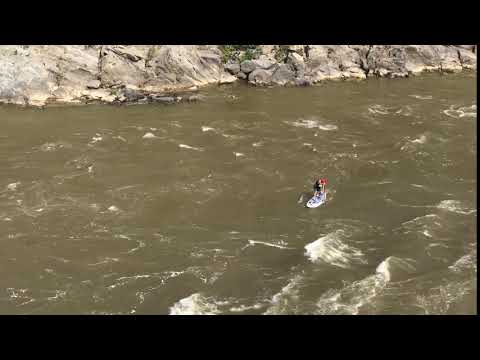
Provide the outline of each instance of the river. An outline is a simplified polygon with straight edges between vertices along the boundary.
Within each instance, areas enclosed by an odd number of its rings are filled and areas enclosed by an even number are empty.
[[[476,314],[477,251],[476,168],[477,145],[476,72],[453,75],[428,74],[407,79],[375,79],[359,82],[330,82],[307,88],[255,88],[240,84],[205,89],[206,101],[168,106],[158,104],[122,106],[100,105],[76,106],[52,106],[42,109],[0,106],[0,271],[0,314]],[[328,178],[328,203],[316,209],[305,208],[315,177]]]

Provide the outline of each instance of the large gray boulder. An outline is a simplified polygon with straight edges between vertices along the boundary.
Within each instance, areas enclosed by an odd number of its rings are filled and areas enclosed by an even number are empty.
[[[363,47],[340,45],[309,45],[308,49],[308,59],[306,62],[306,74],[312,77],[314,82],[328,79],[332,80],[352,77],[357,78],[366,78],[366,72],[363,68],[366,62],[366,55],[367,49]]]
[[[236,77],[240,79],[247,79],[247,75],[245,73],[241,72],[240,72],[236,74]]]
[[[186,88],[193,86],[202,86],[213,83],[218,83],[225,73],[221,59],[221,51],[212,47],[205,47],[193,45],[186,46],[164,45],[162,46],[157,46],[151,55],[150,63],[152,68],[153,73],[143,85],[144,90],[149,91],[165,91]]]
[[[242,73],[248,74],[255,70],[257,67],[255,63],[251,60],[245,60],[240,64],[241,70]]]
[[[288,60],[287,62],[292,65],[295,70],[298,77],[303,77],[305,73],[305,62],[302,56],[295,52],[293,52],[288,55]]]
[[[145,60],[148,50],[146,49],[138,49],[135,45],[126,50],[124,46],[104,46],[101,51],[100,58],[100,73],[102,85],[104,87],[111,87],[117,85],[127,85],[138,88],[149,78],[151,72],[145,66]]]
[[[256,68],[264,69],[267,70],[271,69],[276,65],[276,61],[270,59],[266,56],[265,55],[261,55],[258,59],[253,60],[253,62],[256,66]]]
[[[401,46],[384,45],[380,46],[374,46],[369,53],[367,60],[368,68],[376,74],[380,76],[405,76],[409,74],[416,74],[425,71],[439,70],[446,72],[456,72],[462,70],[462,65],[459,57],[457,48],[452,46],[428,45],[403,45]]]
[[[271,79],[272,83],[283,86],[292,82],[294,81],[295,75],[291,65],[287,64],[281,64],[276,70],[273,74],[272,78]]]
[[[241,71],[246,74],[248,74],[255,70],[255,69],[259,69],[268,70],[272,68],[276,65],[275,61],[271,60],[266,56],[262,55],[259,59],[249,60],[247,60],[243,61],[240,65],[241,67]]]
[[[239,73],[240,71],[240,66],[238,63],[234,62],[230,62],[225,65],[225,70],[227,70],[230,74],[235,75]]]
[[[476,69],[476,55],[472,51],[463,49],[464,48],[460,48],[456,51],[458,51],[459,59],[462,67],[466,69]]]
[[[390,46],[373,46],[367,57],[367,65],[369,70],[374,74],[378,76],[385,77],[385,76],[394,77],[407,76],[408,72],[405,65],[407,59],[404,47],[400,46]]]
[[[271,83],[272,77],[272,72],[264,69],[256,69],[248,75],[248,79],[249,83],[256,85],[268,85]]]
[[[175,91],[215,83],[229,83],[236,80],[223,69],[220,50],[215,46],[129,45],[96,45],[92,46],[76,45],[46,46],[37,45],[33,46],[0,46],[0,102],[31,105],[43,105],[49,101],[64,102],[86,102],[93,100],[108,102],[118,101],[119,97],[124,100],[129,98],[117,92],[120,87],[140,90],[146,94],[151,93]]]
[[[237,77],[234,76],[228,73],[223,73],[220,78],[219,83],[220,85],[229,84],[233,83],[233,82],[237,81]]]
[[[72,46],[62,46],[51,45],[47,46],[0,46],[0,101],[9,102],[17,104],[38,105],[44,105],[50,98],[58,101],[71,102],[82,96],[82,92],[87,89],[87,85],[94,80],[98,80],[98,50],[94,48],[87,48],[78,45]]]

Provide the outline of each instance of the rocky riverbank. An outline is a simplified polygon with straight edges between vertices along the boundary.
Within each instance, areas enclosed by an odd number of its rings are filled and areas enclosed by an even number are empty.
[[[242,46],[191,45],[128,45],[59,45],[23,46],[0,46],[0,102],[31,106],[41,106],[51,103],[86,103],[93,102],[116,103],[139,103],[154,102],[171,103],[202,100],[202,96],[196,93],[200,87],[210,84],[227,84],[240,80],[256,86],[308,86],[326,80],[365,79],[369,77],[406,77],[426,71],[457,72],[467,69],[476,70],[476,45],[253,45],[243,50]]]

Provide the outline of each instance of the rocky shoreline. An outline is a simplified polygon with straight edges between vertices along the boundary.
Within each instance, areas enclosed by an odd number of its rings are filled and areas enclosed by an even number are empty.
[[[309,86],[325,80],[362,80],[371,77],[407,77],[426,71],[437,71],[445,73],[459,72],[466,69],[476,71],[476,45],[250,45],[244,49],[240,46],[192,45],[37,45],[6,46],[1,45],[0,50],[0,102],[28,106],[43,106],[53,103],[86,103],[97,102],[118,104],[155,102],[169,104],[187,101],[200,101],[203,97],[198,92],[200,87],[211,84],[228,84],[238,81],[245,81],[254,86]]]

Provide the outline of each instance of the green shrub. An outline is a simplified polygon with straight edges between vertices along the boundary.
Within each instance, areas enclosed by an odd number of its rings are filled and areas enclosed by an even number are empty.
[[[245,45],[251,47],[246,48],[244,52],[240,58],[240,62],[247,60],[251,60],[257,57],[261,54],[261,49],[255,45]]]
[[[222,52],[223,56],[222,61],[225,63],[231,60],[236,60],[240,62],[253,59],[261,53],[261,49],[256,45],[222,45],[219,47]],[[242,54],[239,56],[240,52]]]
[[[232,45],[222,45],[219,47],[222,52],[222,59],[223,63],[227,63],[228,61],[234,57],[235,51],[236,51],[234,46]]]

